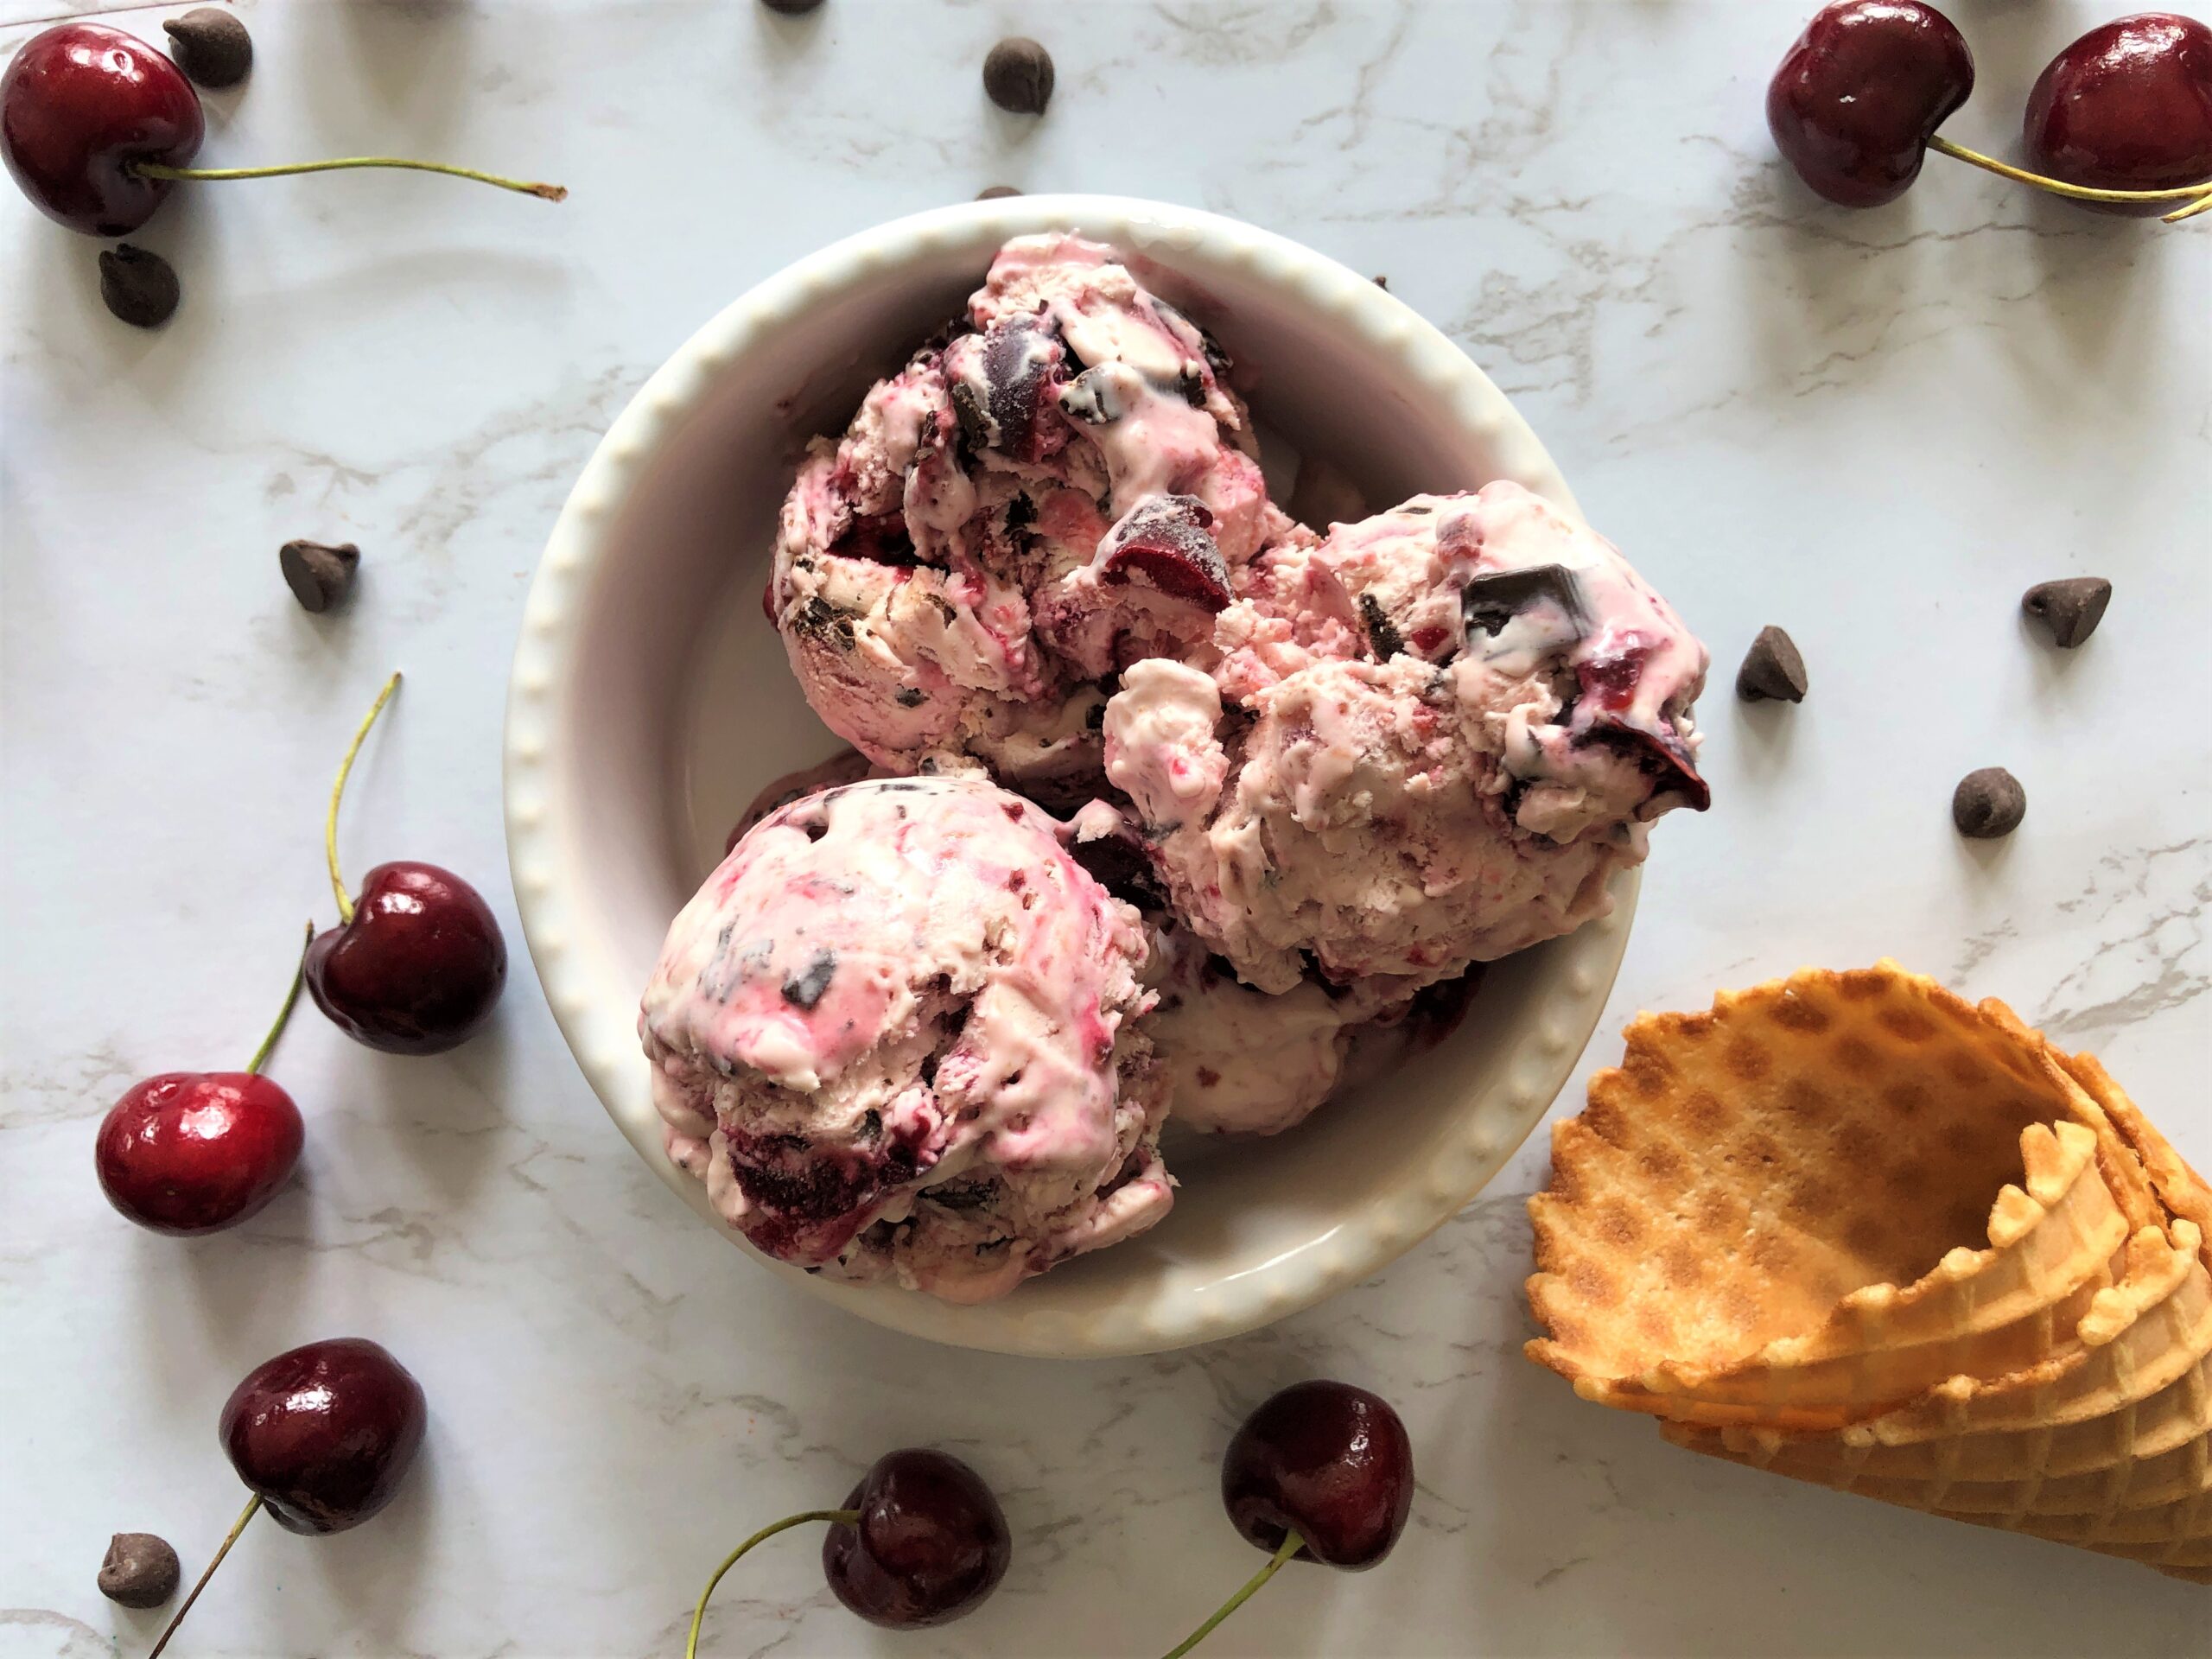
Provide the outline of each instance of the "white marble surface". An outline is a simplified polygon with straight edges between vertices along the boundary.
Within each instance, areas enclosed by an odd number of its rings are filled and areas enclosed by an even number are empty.
[[[747,283],[836,235],[998,181],[1154,194],[1247,217],[1378,273],[1488,366],[1547,438],[1588,509],[1713,644],[1722,677],[1707,707],[1714,811],[1664,825],[1616,999],[1585,1068],[1613,1056],[1627,1015],[1797,967],[1895,955],[2095,1047],[2199,1164],[2211,1164],[2212,888],[2212,236],[2083,216],[1940,161],[1902,205],[1858,216],[1815,205],[1770,158],[1762,84],[1809,0],[1474,0],[1447,5],[830,2],[795,25],[742,3],[257,4],[251,85],[213,99],[210,162],[399,149],[563,180],[563,208],[397,175],[188,188],[143,236],[181,268],[186,308],[155,336],[114,324],[96,299],[93,245],[0,200],[5,306],[0,915],[0,1655],[141,1653],[154,1625],[99,1599],[92,1574],[111,1529],[160,1530],[198,1567],[240,1502],[213,1428],[235,1377],[282,1346],[351,1331],[388,1341],[432,1396],[429,1455],[391,1512],[335,1540],[251,1530],[187,1626],[182,1654],[671,1655],[711,1561],[766,1518],[836,1498],[875,1453],[914,1440],[958,1449],[1002,1491],[1020,1543],[1003,1593],[948,1632],[894,1638],[852,1622],[823,1589],[811,1540],[779,1540],[725,1584],[706,1643],[713,1654],[1139,1655],[1160,1651],[1255,1563],[1215,1498],[1217,1456],[1241,1412],[1284,1381],[1336,1372],[1395,1398],[1419,1447],[1421,1496],[1398,1554],[1363,1578],[1292,1572],[1213,1638],[1211,1654],[2205,1654],[2212,1603],[2135,1567],[1929,1520],[1694,1459],[1523,1362],[1524,1197],[1543,1177],[1541,1139],[1460,1218],[1374,1281],[1269,1332],[1186,1354],[1082,1366],[989,1358],[889,1336],[779,1288],[695,1221],[621,1143],[569,1063],[520,952],[503,868],[497,779],[503,683],[526,575],[567,485],[608,417],[668,349]],[[304,1179],[237,1233],[185,1244],[135,1231],[103,1204],[89,1165],[98,1116],[141,1072],[242,1062],[276,996],[301,918],[326,913],[318,816],[336,748],[392,664],[410,681],[357,779],[344,836],[353,868],[400,854],[451,863],[493,896],[518,957],[494,1029],[447,1060],[377,1058],[306,1013],[274,1064],[310,1118]],[[1998,147],[2042,57],[2111,7],[1961,3],[1985,79],[1954,132]],[[1000,117],[976,91],[984,47],[1023,25],[1056,50],[1060,92],[1041,124]],[[2112,613],[2085,650],[2056,654],[2014,612],[2028,582],[2091,570],[2117,579]],[[310,619],[278,582],[274,549],[296,535],[360,542],[366,574],[349,612]],[[1789,626],[1815,682],[1802,708],[1744,709],[1724,688],[1753,631]],[[1946,813],[1956,777],[1999,762],[2024,779],[2031,815],[2009,842],[1962,843]],[[3,0],[1,48],[68,0]]]

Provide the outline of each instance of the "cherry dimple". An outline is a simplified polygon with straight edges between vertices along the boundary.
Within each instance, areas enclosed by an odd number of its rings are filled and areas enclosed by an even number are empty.
[[[124,235],[146,223],[173,187],[171,181],[147,178],[135,169],[139,162],[185,167],[200,149],[206,128],[198,95],[169,59],[143,41],[103,24],[75,22],[48,29],[22,45],[0,79],[0,153],[21,188],[50,218],[79,232],[103,237]]]
[[[1826,199],[1847,207],[1870,207],[1892,200],[1910,187],[1921,170],[1929,140],[1943,121],[1967,100],[1975,81],[1972,55],[1958,29],[1935,8],[1910,0],[1846,0],[1822,9],[1806,27],[1770,80],[1766,105],[1770,130],[1784,157],[1808,186]]]

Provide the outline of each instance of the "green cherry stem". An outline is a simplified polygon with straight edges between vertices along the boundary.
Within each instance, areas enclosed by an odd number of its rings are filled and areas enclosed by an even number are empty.
[[[169,1621],[148,1656],[148,1659],[157,1659],[234,1543],[261,1507],[262,1498],[257,1492],[248,1503],[211,1560],[177,1611]]]
[[[312,944],[315,929],[311,920],[306,924],[305,938],[289,988],[278,1014],[245,1069],[248,1075],[258,1074],[283,1033],[296,1002],[302,986],[308,947]]]
[[[2177,222],[2205,210],[2212,201],[2212,179],[2189,185],[2148,191],[2113,190],[2075,185],[2020,168],[1952,142],[1938,134],[1929,138],[1929,148],[2000,176],[2075,200],[2123,204],[2169,201],[2188,204],[2162,218],[2164,223]]]
[[[131,170],[142,177],[156,180],[213,181],[294,175],[329,171],[369,168],[391,168],[433,173],[466,179],[556,202],[566,200],[568,189],[561,185],[516,180],[459,166],[389,156],[359,156],[292,164],[232,168],[179,168],[146,161],[133,164]]]
[[[849,1510],[808,1510],[783,1518],[752,1535],[726,1557],[708,1581],[697,1602],[686,1646],[685,1659],[696,1659],[699,1637],[709,1601],[721,1580],[747,1553],[767,1539],[804,1523],[817,1522],[848,1525],[856,1524],[861,1518],[859,1511]]]
[[[369,731],[402,679],[401,672],[395,671],[385,683],[355,732],[340,763],[332,790],[326,821],[325,850],[329,875],[342,923],[351,923],[355,908],[340,876],[336,836],[340,804],[351,769]]]
[[[1273,1556],[1240,1589],[1181,1643],[1165,1656],[1165,1659],[1183,1659],[1210,1633],[1249,1599],[1305,1546],[1301,1536],[1294,1529],[1287,1533],[1284,1540]]]

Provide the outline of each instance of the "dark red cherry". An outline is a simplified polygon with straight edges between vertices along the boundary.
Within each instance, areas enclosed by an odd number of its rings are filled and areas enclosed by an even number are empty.
[[[351,741],[333,786],[326,823],[326,852],[341,925],[316,937],[307,950],[305,980],[316,1005],[345,1033],[372,1048],[409,1055],[433,1055],[455,1047],[487,1021],[504,987],[507,958],[503,936],[489,907],[474,887],[450,870],[422,861],[391,861],[371,869],[357,899],[349,897],[339,868],[336,829],[340,808],[352,766],[371,728],[402,680],[397,671],[385,683]]]
[[[872,1466],[842,1506],[859,1514],[856,1522],[832,1524],[822,1546],[823,1571],[832,1590],[849,1609],[871,1623],[897,1630],[945,1624],[971,1611],[999,1585],[1011,1560],[1011,1538],[1002,1510],[990,1490],[967,1464],[939,1451],[908,1449],[887,1453]]]
[[[132,168],[136,162],[187,166],[202,144],[205,124],[198,95],[169,59],[142,40],[102,24],[73,22],[48,29],[23,44],[0,79],[0,155],[24,194],[54,220],[87,234],[113,238],[136,230],[149,218],[172,188],[172,181],[140,177]]]
[[[166,1072],[134,1084],[102,1119],[96,1143],[96,1170],[102,1191],[124,1217],[156,1232],[187,1236],[220,1230],[257,1213],[283,1185],[296,1164],[304,1141],[302,1116],[287,1091],[264,1075],[236,1072]]]
[[[1375,1394],[1337,1381],[1314,1380],[1293,1385],[1274,1395],[1254,1412],[1233,1438],[1224,1459],[1221,1492],[1231,1522],[1247,1540],[1272,1554],[1294,1529],[1306,1544],[1294,1560],[1317,1560],[1341,1568],[1364,1569],[1382,1560],[1395,1544],[1408,1520],[1414,1490],[1410,1441],[1395,1411]]]
[[[1143,500],[1113,526],[1102,543],[1101,574],[1107,583],[1137,583],[1211,612],[1220,612],[1234,600],[1227,566],[1209,531],[1213,518],[1210,511],[1194,497],[1172,494]]]
[[[2029,95],[2024,122],[2024,140],[2032,168],[2067,182],[2106,190],[2160,190],[2212,180],[2212,29],[2196,19],[2157,11],[2125,17],[2092,30],[2061,51],[2044,70]],[[2101,211],[2146,217],[2168,212],[2178,204],[2169,200],[2132,204],[2082,202]]]
[[[427,1055],[449,1051],[479,1030],[490,1017],[504,987],[507,960],[502,933],[488,906],[474,887],[448,869],[420,861],[392,861],[373,868],[364,880],[351,919],[317,936],[308,953],[307,985],[317,1006],[348,1035],[372,1048],[400,1054]]]
[[[302,955],[277,1016],[243,1072],[168,1072],[143,1080],[130,1088],[103,1118],[95,1145],[96,1173],[105,1193],[120,1214],[154,1230],[178,1236],[213,1232],[243,1220],[264,1208],[295,1168],[304,1140],[302,1116],[288,1093],[260,1072],[287,1025],[300,988],[305,962]]]
[[[296,1534],[321,1535],[349,1529],[383,1510],[396,1495],[425,1437],[425,1393],[413,1376],[381,1344],[359,1338],[314,1342],[279,1355],[258,1367],[239,1383],[223,1408],[219,1428],[223,1446],[238,1475],[283,1528]]]
[[[1769,85],[1768,123],[1779,149],[1806,183],[1824,198],[1847,207],[1870,207],[1892,200],[1910,187],[1920,171],[1929,141],[1942,123],[1967,100],[1975,80],[1972,55],[1956,28],[1942,14],[1916,0],[1844,0],[1817,13],[1783,59]]]

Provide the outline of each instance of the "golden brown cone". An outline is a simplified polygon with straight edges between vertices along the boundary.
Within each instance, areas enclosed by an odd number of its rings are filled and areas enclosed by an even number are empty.
[[[1812,971],[1716,1000],[1710,1014],[1641,1016],[1630,1025],[1623,1065],[1592,1079],[1588,1111],[1555,1128],[1554,1180],[1530,1205],[1538,1253],[1529,1302],[1544,1332],[1527,1351],[1594,1401],[1661,1415],[1668,1439],[1713,1455],[1927,1511],[2138,1560],[2194,1582],[2212,1580],[2212,1193],[2091,1056],[2063,1054],[1993,999],[1975,1007],[1887,962],[1861,975]]]
[[[1548,1332],[1528,1351],[1599,1402],[1694,1420],[1834,1427],[1904,1402],[1956,1373],[1997,1375],[2033,1363],[2113,1281],[2113,1259],[2131,1229],[2096,1165],[2112,1133],[2090,1098],[2050,1058],[1941,987],[1887,963],[1861,974],[1808,971],[1745,993],[1721,993],[1709,1014],[1641,1015],[1629,1028],[1624,1065],[1592,1079],[1589,1110],[1554,1129],[1553,1187],[1530,1202],[1539,1270],[1529,1284],[1532,1308]]]

